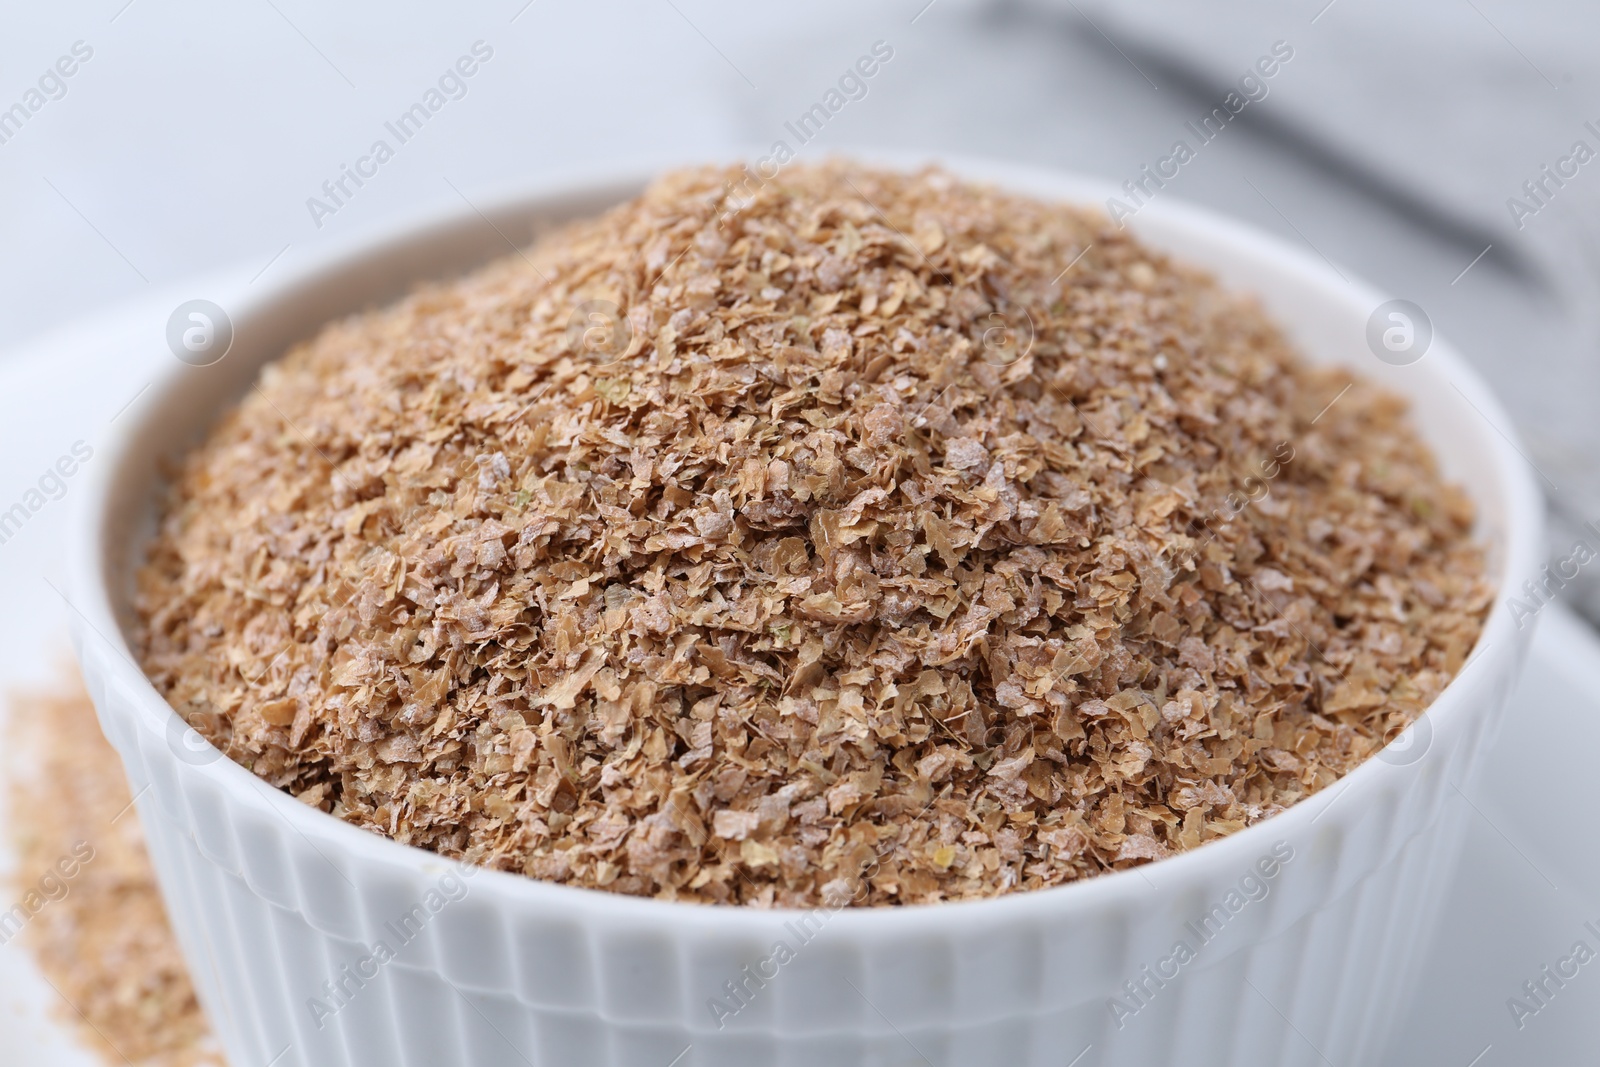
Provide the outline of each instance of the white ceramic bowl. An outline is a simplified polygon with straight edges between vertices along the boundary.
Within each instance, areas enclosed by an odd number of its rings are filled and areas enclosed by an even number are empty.
[[[1453,785],[1469,778],[1493,733],[1529,638],[1497,604],[1470,665],[1405,737],[1331,789],[1267,821],[1183,856],[1068,886],[985,901],[814,914],[656,902],[460,868],[431,854],[358,830],[269,788],[190,732],[136,668],[125,639],[129,581],[152,523],[159,461],[188,448],[269,361],[334,317],[390,299],[419,279],[445,277],[507,251],[498,230],[524,236],[533,222],[591,214],[638,189],[642,178],[522,192],[479,212],[468,207],[357,241],[233,305],[234,350],[208,369],[173,363],[139,418],[125,422],[80,496],[70,585],[81,662],[105,730],[124,760],[171,913],[204,1004],[236,1067],[437,1064],[671,1067],[782,1065],[1267,1065],[1368,1063],[1394,1018],[1449,879],[1461,822]],[[1364,329],[1381,295],[1345,281],[1318,259],[1244,227],[1163,197],[1131,221],[1142,239],[1213,271],[1229,286],[1256,293],[1312,360],[1348,364],[1410,398],[1422,432],[1476,501],[1502,590],[1536,572],[1543,508],[1493,396],[1442,339],[1414,366],[1388,367],[1368,351]],[[947,160],[956,172],[1045,197],[1103,203],[1107,187],[1053,173]]]

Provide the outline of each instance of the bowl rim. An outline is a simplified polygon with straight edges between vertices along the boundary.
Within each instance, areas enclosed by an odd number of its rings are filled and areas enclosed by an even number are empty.
[[[476,867],[367,831],[301,803],[222,755],[206,763],[178,762],[179,772],[200,775],[236,802],[267,805],[306,840],[324,839],[334,850],[323,857],[338,868],[374,865],[428,878],[447,868],[471,874],[475,891],[488,891],[504,905],[558,911],[575,919],[646,926],[668,922],[691,931],[757,935],[786,920],[819,911],[830,912],[829,926],[855,938],[902,937],[954,921],[995,924],[1079,914],[1172,898],[1225,876],[1232,882],[1279,839],[1307,840],[1314,824],[1344,792],[1370,793],[1416,769],[1370,757],[1329,787],[1234,834],[1159,860],[1050,887],[971,899],[898,905],[791,908],[670,901],[549,882],[516,873]],[[118,478],[130,450],[150,425],[166,417],[174,393],[186,375],[202,371],[166,357],[172,364],[158,375],[144,404],[119,421],[73,506],[68,549],[69,604],[82,659],[98,644],[110,654],[97,657],[135,712],[134,729],[163,734],[181,719],[138,668],[114,606],[108,524]],[[1538,568],[1543,546],[1543,502],[1506,412],[1481,378],[1442,336],[1436,334],[1426,357],[1488,424],[1474,426],[1491,456],[1506,518],[1494,599],[1471,655],[1422,716],[1434,732],[1461,730],[1466,705],[1478,698],[1471,672],[1515,672],[1524,649],[1501,602]],[[483,226],[487,218],[562,212],[561,204],[613,194],[620,201],[666,167],[621,165],[506,186],[490,195],[400,215],[330,243],[266,283],[236,297],[229,310],[235,324],[276,313],[284,303],[312,286],[356,272],[382,255]],[[1338,271],[1331,263],[1239,220],[1167,195],[1143,206],[1129,228],[1141,237],[1140,218],[1153,219],[1293,275],[1325,301],[1370,309],[1385,300],[1379,290]],[[1121,192],[1112,182],[1065,171],[946,153],[848,152],[853,162],[903,171],[934,163],[961,179],[987,182],[1008,191],[1094,208]],[[206,422],[187,418],[196,427],[213,425],[217,411]],[[156,350],[156,337],[137,342]]]

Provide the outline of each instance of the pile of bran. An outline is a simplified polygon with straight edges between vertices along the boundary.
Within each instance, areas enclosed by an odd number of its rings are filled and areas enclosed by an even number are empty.
[[[765,185],[715,167],[666,175],[639,198],[463,278],[330,326],[277,361],[180,468],[141,578],[139,650],[145,670],[180,713],[238,762],[309,804],[397,841],[540,879],[666,899],[790,906],[931,902],[1049,886],[1163,857],[1262,820],[1333,782],[1412,722],[1462,665],[1492,596],[1465,495],[1441,481],[1398,400],[1342,371],[1308,368],[1257,308],[1087,212],[965,183],[935,169],[907,176],[836,163],[788,169]]]
[[[13,888],[20,907],[32,912],[18,928],[5,930],[30,952],[60,1001],[57,1013],[105,1063],[146,1067],[222,1067],[224,1060],[201,1010],[163,904],[118,757],[101,735],[93,707],[74,670],[50,689],[10,695],[6,736],[9,821],[17,862]]]

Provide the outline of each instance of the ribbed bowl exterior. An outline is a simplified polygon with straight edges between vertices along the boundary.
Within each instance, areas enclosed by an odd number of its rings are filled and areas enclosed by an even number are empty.
[[[195,386],[185,367],[159,388],[152,410],[128,428],[79,518],[71,583],[77,652],[102,724],[127,770],[169,910],[204,1005],[235,1067],[437,1067],[441,1064],[584,1067],[887,1067],[891,1065],[1087,1067],[1356,1065],[1370,1063],[1402,1009],[1450,876],[1468,809],[1459,796],[1491,741],[1531,637],[1497,608],[1468,667],[1406,738],[1319,795],[1245,831],[1176,858],[1064,887],[983,901],[903,908],[784,912],[645,901],[477,870],[360,831],[278,793],[195,738],[141,675],[122,636],[123,596],[160,457],[178,446],[168,422],[207,423],[193,408],[210,404],[311,324],[372,300],[375,290],[333,284],[411,255],[433,264],[441,247],[470,261],[459,234],[482,224],[464,213],[339,255],[236,316],[264,321],[301,307],[304,316],[268,331],[232,384]],[[1430,383],[1408,386],[1437,449],[1463,451],[1506,587],[1533,573],[1540,540],[1539,499],[1511,446],[1437,386],[1448,378],[1473,411],[1503,419],[1492,398],[1453,355],[1438,351]],[[1172,243],[1191,258],[1236,256],[1244,275],[1306,304],[1306,320],[1359,321],[1367,291],[1349,292],[1322,265],[1193,209],[1171,208]],[[499,217],[591,210],[615,191],[520,196]],[[1081,193],[1082,183],[1038,173],[970,165],[957,168],[1035,192]]]
[[[394,858],[347,849],[348,827],[313,837],[276,810],[285,798],[237,781],[217,782],[216,763],[191,763],[128,686],[124,664],[93,638],[79,645],[86,677],[106,731],[122,754],[175,925],[207,1010],[235,1064],[315,1067],[558,1064],[568,1067],[944,1065],[1102,1065],[1296,1065],[1368,1063],[1402,1004],[1461,838],[1464,805],[1454,793],[1485,748],[1487,722],[1509,693],[1512,671],[1482,672],[1453,730],[1438,730],[1415,765],[1373,765],[1374,781],[1277,818],[1262,855],[1293,856],[1268,880],[1251,854],[1238,863],[1162,864],[1113,876],[1122,891],[1082,904],[1074,887],[1009,900],[916,908],[918,921],[896,930],[896,915],[747,913],[720,929],[714,907],[600,899],[588,891],[549,886],[535,907],[515,876],[466,870],[387,841]],[[1251,874],[1268,891],[1221,922],[1203,919]],[[707,1007],[713,999],[734,1008],[725,982],[743,982],[748,1004],[730,1018]],[[380,940],[397,951],[392,963],[356,969]],[[1161,968],[1180,939],[1195,951],[1192,963]],[[795,950],[792,961],[770,962],[777,941]],[[446,900],[435,914],[426,905],[430,891]],[[1126,992],[1128,980],[1144,985],[1142,1001]],[[342,980],[344,1005],[326,990]]]

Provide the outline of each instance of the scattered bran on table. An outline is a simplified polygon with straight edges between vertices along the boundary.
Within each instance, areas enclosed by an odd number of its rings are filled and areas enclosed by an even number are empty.
[[[669,899],[790,906],[932,902],[1048,886],[1156,859],[1242,829],[1329,785],[1408,725],[1444,687],[1473,646],[1492,595],[1465,494],[1443,483],[1398,400],[1344,371],[1306,366],[1260,310],[1089,213],[965,183],[934,169],[906,177],[838,163],[789,169],[753,191],[738,172],[708,168],[669,174],[637,199],[458,280],[331,325],[275,363],[179,469],[141,579],[139,656],[160,691],[229,756],[306,803],[398,841],[539,879]]]
[[[108,1064],[135,1064],[141,1067],[222,1067],[224,1062],[201,1011],[164,908],[118,757],[101,735],[92,705],[74,669],[66,682],[50,690],[11,694],[7,734],[10,823],[18,862],[13,887],[21,901],[52,871],[66,895],[46,900],[23,925],[17,942],[29,950],[61,1001],[57,1014]],[[61,877],[63,858],[74,875]]]

